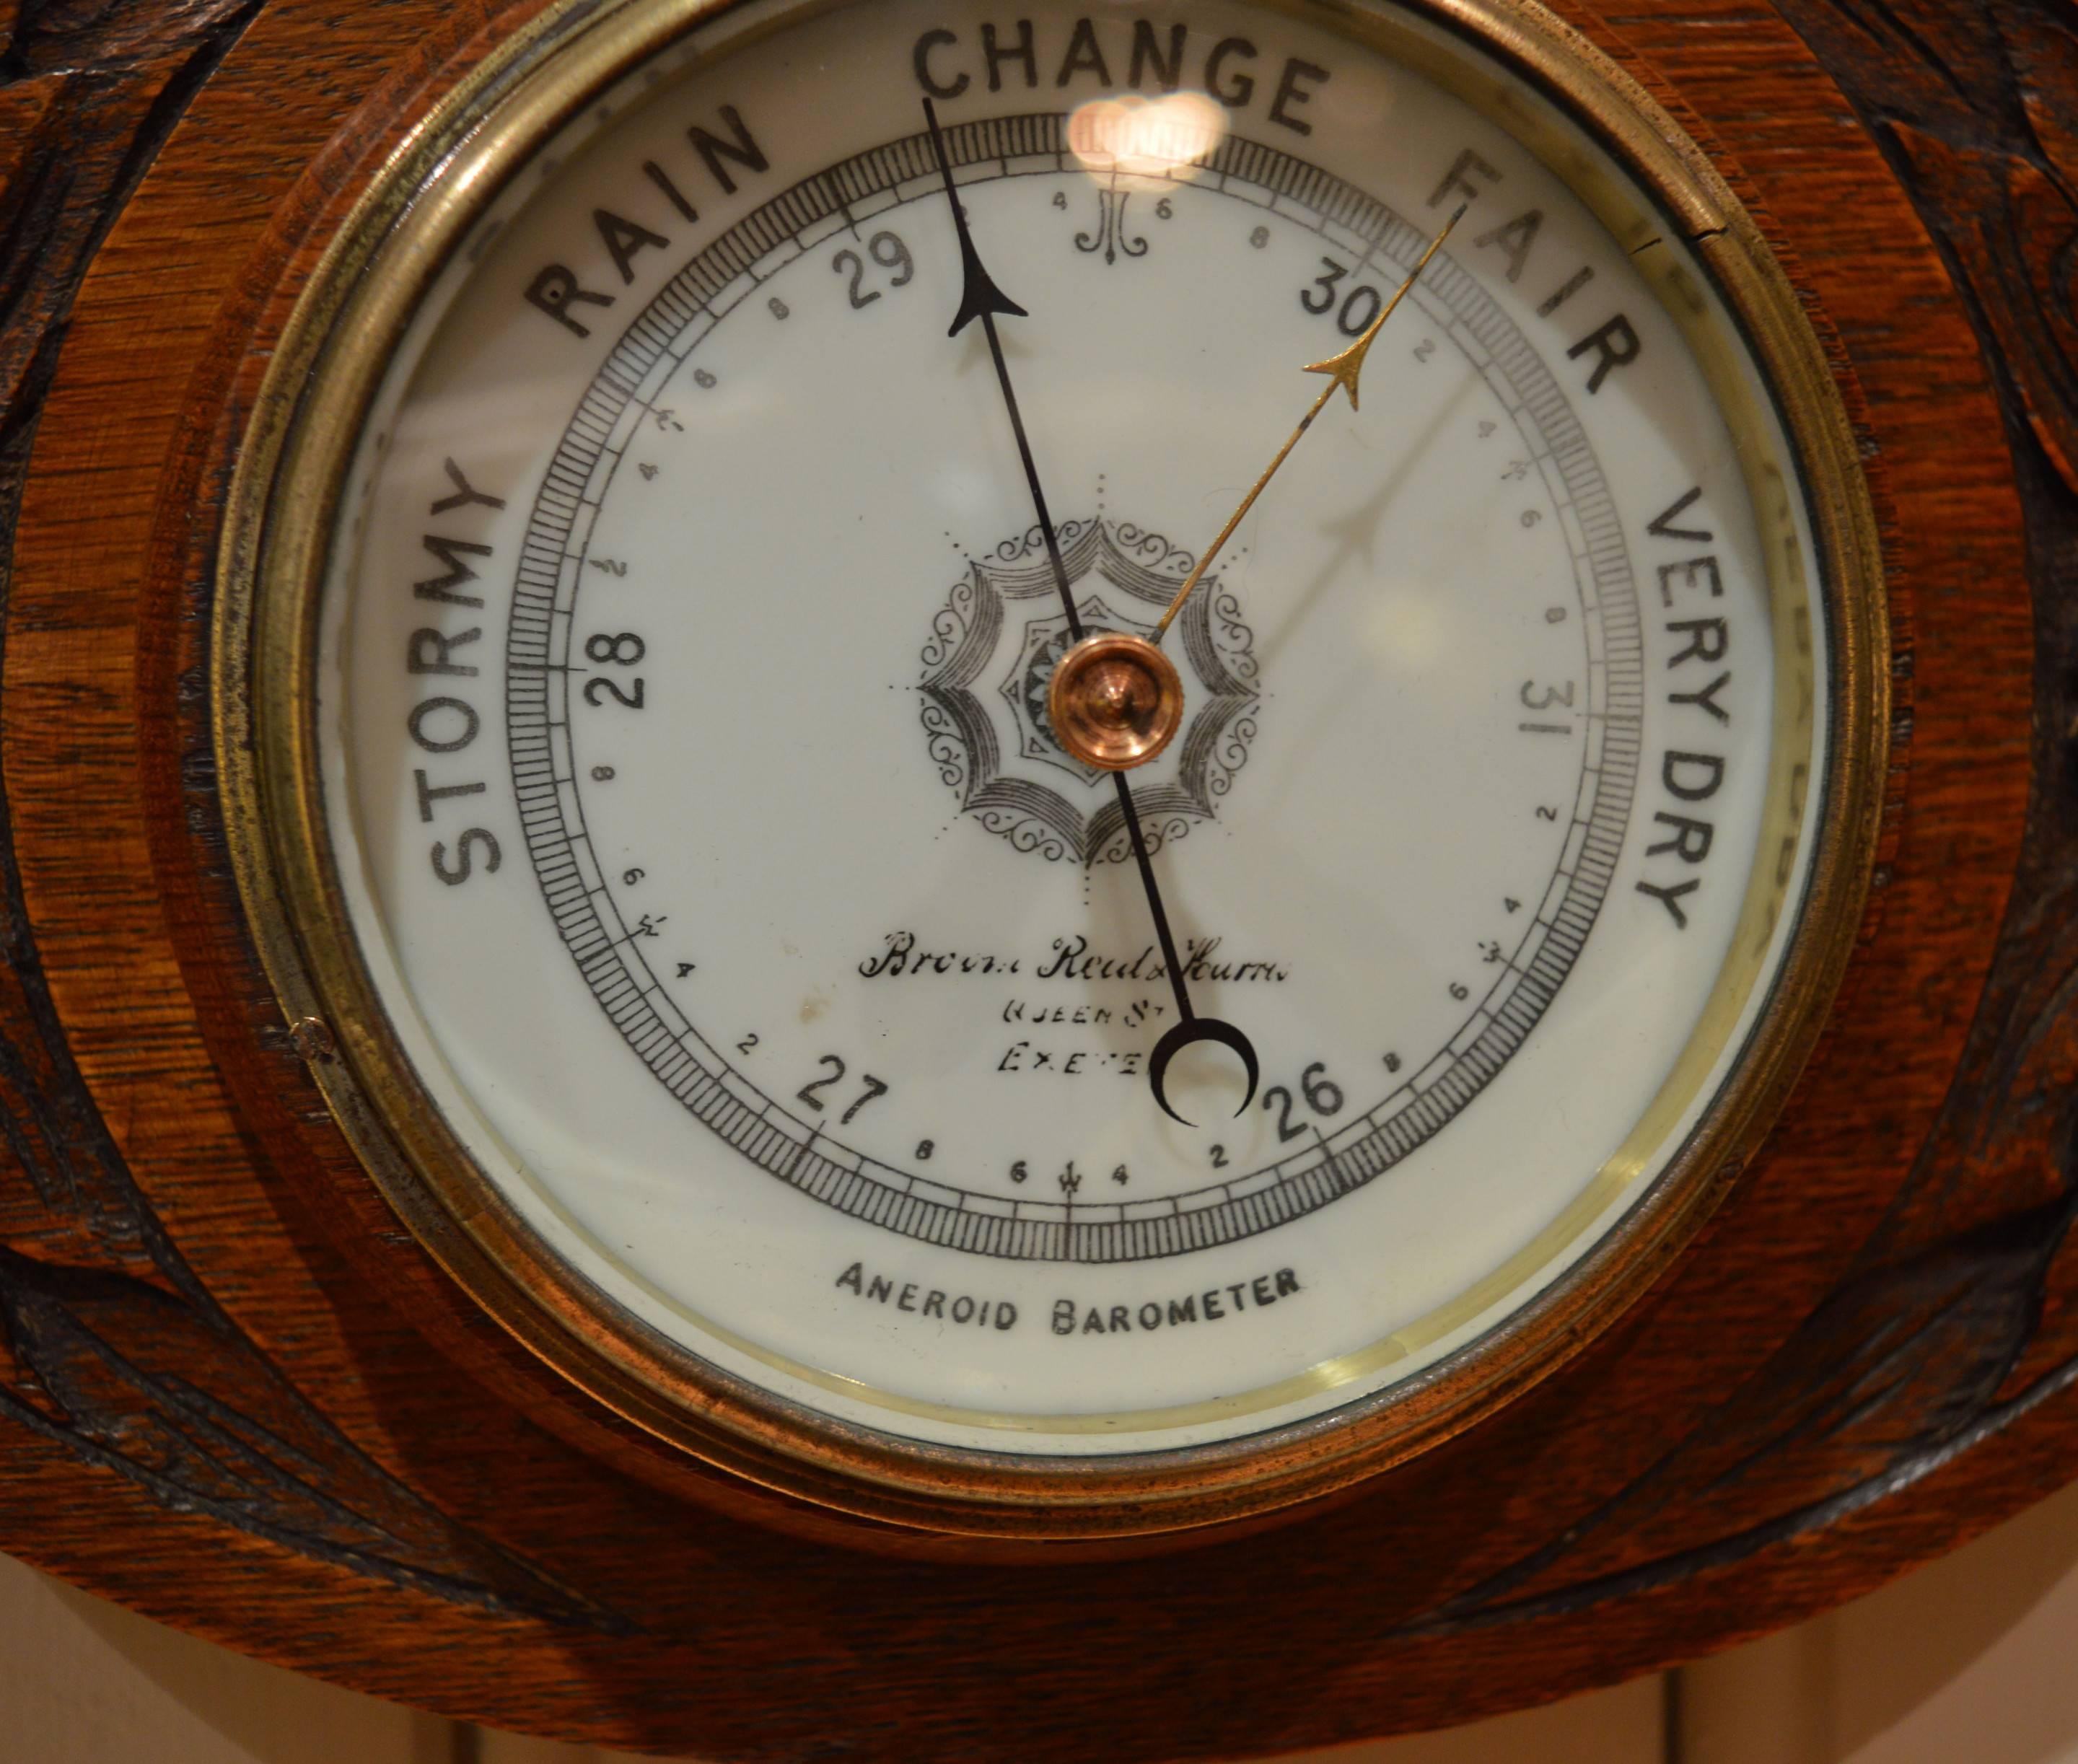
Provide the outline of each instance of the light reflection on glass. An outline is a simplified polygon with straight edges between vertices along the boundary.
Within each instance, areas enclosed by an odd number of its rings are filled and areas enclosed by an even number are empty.
[[[1067,140],[1070,150],[1083,168],[1095,175],[1142,177],[1171,181],[1194,179],[1226,136],[1225,109],[1204,92],[1179,91],[1154,98],[1132,94],[1092,100],[1077,107],[1068,119]]]

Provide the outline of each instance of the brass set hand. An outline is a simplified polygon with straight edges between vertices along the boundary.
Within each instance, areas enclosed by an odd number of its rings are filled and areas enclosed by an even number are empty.
[[[1155,641],[1158,642],[1263,490],[1339,388],[1346,391],[1353,410],[1358,408],[1359,378],[1369,348],[1466,212],[1466,205],[1459,206],[1426,248],[1419,261],[1377,316],[1352,344],[1333,357],[1307,365],[1303,371],[1329,376],[1329,379],[1287,440],[1203,554],[1157,624]]]

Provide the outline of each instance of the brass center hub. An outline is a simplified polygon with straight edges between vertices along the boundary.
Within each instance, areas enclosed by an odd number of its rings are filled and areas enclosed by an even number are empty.
[[[1180,727],[1183,709],[1183,686],[1176,668],[1159,648],[1138,636],[1101,632],[1081,639],[1061,657],[1049,686],[1048,709],[1054,735],[1064,750],[1076,760],[1101,770],[1123,771],[1146,763],[1162,753]]]

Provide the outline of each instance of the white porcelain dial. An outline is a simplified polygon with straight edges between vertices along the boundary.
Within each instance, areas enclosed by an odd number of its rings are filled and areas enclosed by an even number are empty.
[[[507,1204],[601,1303],[733,1377],[818,1415],[931,1445],[1055,1457],[1206,1445],[1313,1419],[1429,1372],[1532,1304],[1648,1195],[1734,1070],[1792,939],[1823,799],[1830,665],[1809,514],[1759,375],[1677,225],[1618,238],[1580,192],[1621,186],[1612,160],[1471,43],[1407,19],[1442,84],[1320,15],[1209,0],[1145,8],[882,0],[806,10],[750,4],[699,24],[573,117],[496,192],[422,299],[354,445],[321,602],[315,711],[326,821],[360,954],[426,1096]],[[1069,619],[981,325],[959,332],[962,254],[922,107],[931,98],[978,256],[1021,315],[996,321],[1079,623],[1143,636],[1322,384],[1301,370],[1362,335],[1450,215],[1465,215],[1370,349],[1359,407],[1331,400],[1163,640],[1184,685],[1183,728],[1158,760],[1127,774],[1193,1010],[1237,1026],[1261,1061],[1258,1091],[1216,1045],[1179,1058],[1158,1107],[1149,1061],[1181,1008],[1112,782],[1062,750],[1046,708]]]

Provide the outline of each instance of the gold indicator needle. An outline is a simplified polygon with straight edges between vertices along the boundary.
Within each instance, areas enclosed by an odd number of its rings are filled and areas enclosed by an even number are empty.
[[[1259,496],[1338,388],[1346,390],[1353,409],[1358,407],[1358,382],[1367,351],[1381,329],[1427,267],[1468,207],[1461,204],[1430,243],[1413,269],[1378,315],[1352,344],[1333,357],[1307,365],[1304,371],[1329,376],[1329,382],[1200,558],[1156,625],[1154,640],[1158,643]]]

